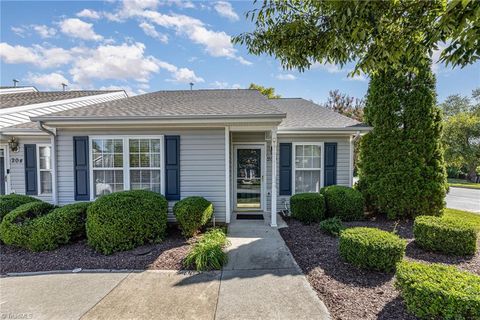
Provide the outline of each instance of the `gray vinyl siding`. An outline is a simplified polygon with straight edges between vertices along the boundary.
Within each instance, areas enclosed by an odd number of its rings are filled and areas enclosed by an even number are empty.
[[[278,143],[313,142],[337,142],[337,185],[349,186],[350,174],[350,136],[312,135],[286,135],[278,134]],[[265,143],[265,132],[232,132],[232,144],[239,143]],[[271,207],[271,194],[272,172],[272,164],[271,157],[267,157],[267,164],[266,181],[267,185],[266,204],[265,208],[268,212]],[[281,196],[277,194],[277,210],[282,210],[284,207],[284,203],[289,201],[289,196]],[[266,149],[267,155],[270,155],[271,146],[271,142],[267,140],[267,145]],[[233,182],[235,173],[232,159],[231,168],[231,177]],[[236,192],[232,184],[232,210],[234,207],[233,198],[234,200],[233,192]],[[277,170],[279,167],[279,148],[277,148]],[[277,193],[278,191],[279,181],[277,172]]]
[[[50,145],[51,141],[49,136],[18,136],[19,148],[18,152],[9,151],[8,165],[10,169],[10,173],[8,176],[10,187],[10,193],[25,194],[25,172],[24,163],[25,159],[24,154],[24,144],[46,144]],[[48,195],[42,195],[34,196],[37,198],[47,202],[52,202],[52,195],[50,194]],[[12,159],[20,159],[22,162],[12,162]],[[38,169],[38,162],[37,167]],[[37,176],[38,179],[38,173]]]
[[[72,142],[74,136],[81,136],[120,135],[124,136],[180,135],[180,184],[181,198],[192,196],[202,196],[214,203],[215,211],[215,218],[217,222],[225,222],[225,186],[225,142],[224,128],[220,129],[206,129],[150,130],[94,131],[87,132],[59,130],[57,139],[59,204],[63,205],[74,201],[73,162],[73,151]],[[175,202],[171,201],[169,205],[169,221],[174,220],[171,208]]]

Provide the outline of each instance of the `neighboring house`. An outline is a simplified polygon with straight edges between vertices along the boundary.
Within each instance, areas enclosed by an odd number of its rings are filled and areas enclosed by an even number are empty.
[[[55,202],[53,197],[54,179],[52,179],[55,168],[51,167],[52,142],[53,138],[36,123],[31,121],[30,117],[43,115],[56,112],[74,109],[79,107],[128,97],[124,91],[62,91],[40,92],[34,87],[0,87],[0,194],[16,193],[25,194],[32,194],[46,201]],[[31,186],[24,184],[27,180]]]
[[[25,150],[25,166],[15,166],[16,175],[27,178],[24,190],[17,188],[15,192],[40,195],[42,186],[30,181],[43,172],[37,165],[51,160],[52,194],[48,200],[61,205],[77,201],[88,201],[107,193],[123,190],[146,188],[164,194],[172,205],[175,201],[188,196],[203,196],[214,203],[216,221],[229,223],[236,212],[271,212],[271,225],[276,227],[276,214],[292,194],[300,192],[318,192],[322,186],[336,184],[351,186],[353,169],[353,140],[369,128],[351,119],[303,99],[267,99],[256,90],[228,90],[161,91],[48,114],[31,116],[31,120],[50,134],[51,139],[39,144],[51,146],[52,159],[43,158],[42,150],[31,139],[25,140],[15,132],[21,125],[3,131],[4,136],[19,138],[20,150]],[[169,221],[174,219],[170,209]]]

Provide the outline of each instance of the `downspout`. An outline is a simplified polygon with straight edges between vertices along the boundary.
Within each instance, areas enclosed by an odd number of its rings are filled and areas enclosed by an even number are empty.
[[[42,121],[38,121],[37,123],[37,127],[42,131],[50,135],[51,145],[52,168],[52,201],[54,205],[58,205],[58,201],[57,180],[57,167],[56,144],[56,130],[55,128],[49,129],[47,129],[44,125]]]
[[[359,139],[361,136],[360,131],[357,131],[354,135],[350,137],[350,157],[349,176],[349,186],[352,187],[353,187],[353,176],[354,168],[355,148],[355,144]]]

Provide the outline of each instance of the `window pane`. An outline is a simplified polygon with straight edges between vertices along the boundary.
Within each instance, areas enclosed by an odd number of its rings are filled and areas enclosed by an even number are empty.
[[[150,157],[148,153],[143,153],[141,154],[140,155],[140,166],[143,167],[150,167]]]
[[[43,194],[47,194],[52,193],[52,179],[51,172],[49,171],[41,171],[40,174],[40,192]]]
[[[314,157],[313,160],[313,168],[320,168],[321,166],[321,158],[319,157]]]
[[[148,152],[150,151],[149,144],[149,140],[147,139],[141,139],[140,142],[140,152]]]
[[[160,192],[160,170],[135,170],[130,170],[130,178],[131,186],[130,184],[131,189],[145,189],[157,192]]]
[[[39,165],[40,169],[44,169],[49,170],[51,169],[51,148],[49,147],[39,147],[39,161],[40,161]]]
[[[151,140],[152,146],[152,152],[159,153],[160,151],[160,139],[153,139]]]
[[[94,170],[93,172],[94,188],[95,196],[99,196],[107,194],[114,192],[123,190],[123,170]]]
[[[312,156],[313,150],[313,146],[311,145],[308,145],[304,146],[304,155],[307,156]]]
[[[135,154],[130,153],[130,167],[138,167],[140,166],[140,162],[139,155],[135,153]]]
[[[119,168],[123,167],[123,154],[115,154],[114,157],[114,167],[119,167]]]
[[[94,139],[93,141],[92,139],[92,149],[97,152],[102,152],[102,140],[98,139]]]
[[[295,193],[308,192],[319,192],[320,188],[320,170],[310,171],[296,171],[295,176]]]
[[[139,152],[139,140],[137,139],[130,139],[129,142],[129,147],[130,153],[135,153]]]
[[[319,146],[313,146],[313,156],[319,157],[321,154],[321,147]]]
[[[160,154],[152,154],[151,157],[151,167],[160,167],[161,163],[161,161]]]
[[[103,152],[107,152],[112,153],[114,152],[114,140],[112,139],[107,139],[105,140],[104,141],[104,148]]]

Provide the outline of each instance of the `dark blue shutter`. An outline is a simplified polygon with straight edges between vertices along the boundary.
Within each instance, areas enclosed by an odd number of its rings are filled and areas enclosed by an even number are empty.
[[[24,155],[25,177],[25,193],[28,195],[37,195],[38,193],[37,170],[37,166],[36,145],[34,144],[24,144]]]
[[[324,185],[327,186],[332,185],[336,185],[337,181],[337,143],[325,143],[325,151],[324,159],[325,157],[324,166],[324,174],[325,176],[324,181]]]
[[[280,143],[279,172],[279,195],[291,195],[292,193],[292,143]]]
[[[73,136],[74,160],[74,186],[75,184],[74,193],[75,191],[74,199],[82,201],[83,200],[90,200],[89,189],[89,141],[88,136]]]
[[[165,183],[166,187],[165,196],[167,200],[180,200],[180,136],[165,136]]]

